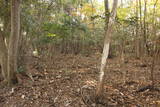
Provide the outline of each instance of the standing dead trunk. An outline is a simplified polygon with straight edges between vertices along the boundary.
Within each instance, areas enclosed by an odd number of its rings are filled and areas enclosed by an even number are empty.
[[[8,84],[10,85],[16,83],[17,81],[16,73],[17,69],[17,59],[18,55],[17,57],[18,49],[19,38],[20,32],[20,0],[12,0],[11,3],[11,34],[9,42],[8,55]]]
[[[104,70],[106,65],[106,61],[108,57],[109,51],[110,41],[112,33],[114,22],[116,14],[117,4],[118,6],[118,0],[114,0],[112,11],[110,15],[109,20],[108,27],[105,33],[104,47],[103,50],[101,62],[100,73],[99,81],[97,86],[96,95],[96,99],[98,99],[102,96],[104,89]]]

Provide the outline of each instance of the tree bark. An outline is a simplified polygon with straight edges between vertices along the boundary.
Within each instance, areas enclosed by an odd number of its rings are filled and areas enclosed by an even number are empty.
[[[104,0],[105,10],[105,23],[106,27],[105,25],[105,30],[107,31],[109,20],[109,1],[108,0]]]
[[[108,28],[109,18],[110,14],[109,9],[109,1],[108,0],[104,0],[105,10],[105,30],[106,32]],[[113,53],[112,52],[113,50],[110,43],[109,49],[110,49],[109,53],[108,58],[112,58],[113,57]]]
[[[144,51],[146,55],[147,46],[145,45],[147,45],[146,40],[147,40],[146,29],[146,22],[147,8],[147,0],[144,0],[145,5],[144,3],[145,7],[144,5],[144,14],[143,25],[144,23],[143,30],[144,35],[143,37],[144,47]]]
[[[17,72],[17,59],[18,55],[17,57],[18,49],[19,38],[20,32],[20,0],[12,0],[11,3],[11,34],[9,40],[8,58],[8,84],[11,85],[15,83],[17,83],[16,70]]]
[[[116,15],[116,11],[118,3],[118,0],[114,0],[112,11],[110,15],[109,20],[108,27],[105,33],[104,46],[102,56],[101,63],[100,72],[99,81],[97,86],[96,95],[96,99],[98,99],[102,96],[104,89],[104,70],[106,65],[106,61],[108,57],[109,51],[110,41],[112,34],[113,27]]]
[[[7,54],[7,49],[4,38],[2,31],[0,31],[0,63],[2,70],[2,74],[4,81],[7,81],[7,56],[8,52]]]
[[[138,13],[138,0],[136,0],[136,16],[137,20],[136,25],[136,35],[135,46],[136,58],[138,58],[139,60],[140,56],[140,43],[139,30],[139,26],[138,19],[139,21],[138,15],[139,11]]]
[[[139,35],[140,33],[139,37],[140,35],[139,39],[140,37],[139,41],[140,53],[140,57],[143,56],[143,50],[144,52],[143,47],[143,43],[144,45],[143,40],[143,31],[142,18],[142,5],[141,0],[139,0],[139,8],[140,22],[140,31]]]

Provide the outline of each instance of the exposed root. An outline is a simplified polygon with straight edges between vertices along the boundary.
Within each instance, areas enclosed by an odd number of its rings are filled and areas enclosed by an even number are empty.
[[[136,93],[143,92],[147,90],[154,91],[156,91],[160,92],[160,89],[155,87],[151,85],[147,85],[149,86],[145,86],[137,90]]]

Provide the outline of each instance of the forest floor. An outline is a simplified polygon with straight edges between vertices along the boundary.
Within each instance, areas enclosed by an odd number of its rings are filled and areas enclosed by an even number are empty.
[[[96,104],[94,100],[94,94],[96,89],[96,85],[98,80],[99,72],[98,68],[100,64],[100,55],[98,54],[87,57],[79,55],[76,56],[72,55],[60,55],[49,58],[32,58],[32,64],[30,64],[30,68],[29,72],[30,72],[33,78],[32,79],[26,76],[20,77],[19,76],[21,83],[11,88],[6,87],[0,89],[0,107],[160,107],[160,90],[159,92],[160,86],[160,66],[156,65],[154,70],[155,72],[154,76],[155,82],[155,86],[157,89],[151,89],[153,90],[146,89],[146,86],[149,86],[151,84],[150,75],[150,70],[151,70],[149,58],[144,61],[137,60],[133,58],[127,58],[124,64],[120,64],[119,58],[108,59],[107,63],[105,79],[105,89],[103,98]]]

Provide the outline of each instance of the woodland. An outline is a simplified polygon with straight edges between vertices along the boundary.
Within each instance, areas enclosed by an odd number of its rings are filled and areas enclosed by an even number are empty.
[[[160,107],[160,0],[0,0],[0,107]]]

